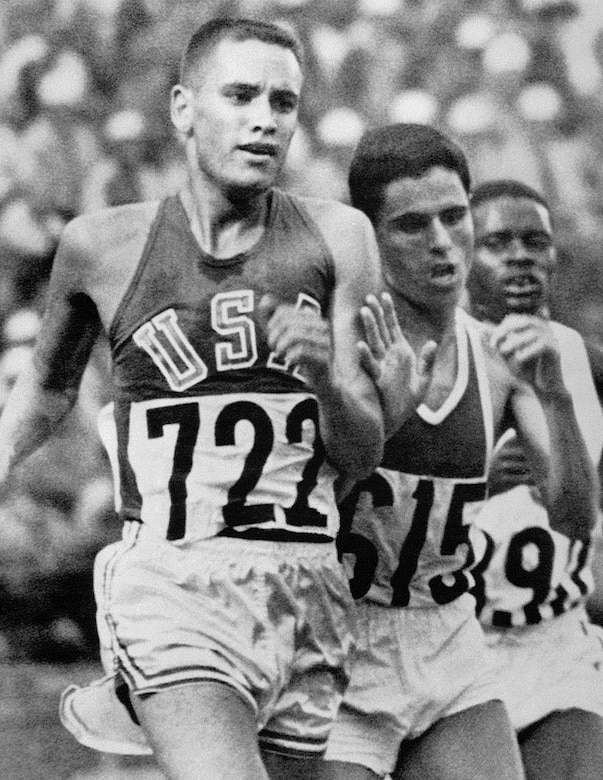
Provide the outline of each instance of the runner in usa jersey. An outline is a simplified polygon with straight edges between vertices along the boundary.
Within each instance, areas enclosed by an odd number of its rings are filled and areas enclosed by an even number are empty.
[[[493,425],[492,404],[479,332],[475,322],[460,309],[456,312],[457,376],[451,391],[435,411],[422,403],[412,417],[387,441],[382,464],[370,478],[357,484],[341,507],[343,529],[340,539],[340,548],[355,553],[352,587],[353,596],[388,606],[419,608],[447,604],[470,590],[474,582],[469,570],[475,559],[469,540],[469,525],[464,515],[466,505],[480,503],[486,496],[487,469],[493,444]]]
[[[227,17],[211,19],[193,33],[182,58],[179,81],[170,92],[170,115],[185,157],[188,178],[177,196],[87,213],[69,222],[62,234],[52,268],[45,318],[31,366],[21,376],[0,420],[0,479],[53,432],[74,403],[93,345],[101,333],[108,337],[112,359],[113,407],[101,415],[101,429],[116,471],[117,505],[124,522],[123,538],[98,553],[94,581],[101,655],[106,677],[83,687],[72,686],[62,699],[61,720],[82,744],[110,752],[153,752],[163,775],[180,780],[265,780],[325,774],[321,757],[348,675],[348,654],[352,642],[351,595],[334,546],[339,523],[332,484],[337,473],[344,479],[365,478],[379,463],[383,449],[383,416],[376,387],[362,367],[357,345],[362,333],[360,311],[367,295],[380,289],[378,252],[372,227],[364,215],[342,203],[287,195],[275,187],[296,125],[303,81],[301,45],[294,34],[273,23]]]
[[[459,308],[472,257],[473,225],[469,205],[470,177],[465,156],[457,144],[426,125],[398,124],[367,131],[352,159],[349,179],[352,204],[365,212],[375,227],[387,293],[369,298],[362,312],[366,340],[359,344],[363,364],[378,388],[384,413],[387,439],[381,464],[370,477],[351,488],[342,503],[339,550],[351,574],[351,591],[358,600],[356,645],[352,652],[352,673],[325,753],[337,780],[424,777],[452,780],[477,777],[487,780],[518,780],[523,777],[520,754],[472,596],[474,555],[470,537],[473,513],[484,503],[493,445],[512,418],[524,443],[557,532],[564,530],[577,510],[590,529],[595,523],[596,509],[592,494],[595,476],[559,366],[559,349],[549,325],[541,318],[519,315],[507,318],[495,328],[479,323]],[[421,378],[429,364],[429,386],[404,382],[409,366],[408,343],[413,347],[414,367]],[[407,419],[408,398],[423,392],[415,414]]]
[[[322,536],[334,539],[339,522],[332,488],[336,472],[325,460],[324,447],[318,431],[318,403],[297,369],[270,350],[259,304],[267,290],[279,300],[326,315],[330,308],[335,273],[330,251],[302,201],[275,189],[270,200],[270,214],[263,239],[250,251],[222,261],[205,254],[196,244],[180,197],[169,198],[159,208],[137,270],[118,309],[109,333],[114,367],[115,402],[123,518],[142,522],[142,532],[173,540],[243,533],[253,528],[255,538]]]
[[[603,630],[590,622],[585,605],[594,587],[592,567],[593,543],[601,528],[584,519],[578,502],[562,528],[556,527],[531,471],[515,429],[509,428],[497,442],[490,477],[491,496],[475,514],[471,535],[476,557],[474,573],[477,608],[503,689],[505,702],[519,738],[526,774],[536,780],[595,780],[603,775]],[[516,180],[494,180],[478,186],[471,197],[476,229],[475,261],[468,282],[470,310],[485,321],[497,322],[509,312],[523,311],[548,319],[548,302],[555,261],[551,216],[548,205],[538,192]],[[583,340],[577,332],[555,321],[548,322],[559,346],[561,370],[591,462],[598,468],[603,444],[603,417]]]

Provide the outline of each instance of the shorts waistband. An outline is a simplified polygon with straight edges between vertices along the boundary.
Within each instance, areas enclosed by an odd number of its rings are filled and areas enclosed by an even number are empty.
[[[122,535],[123,539],[135,543],[140,542],[163,543],[171,545],[179,549],[195,548],[200,549],[204,547],[209,550],[222,551],[233,551],[237,556],[241,556],[241,545],[254,555],[265,555],[271,557],[311,557],[317,560],[331,558],[337,560],[337,551],[334,539],[325,535],[316,535],[301,533],[295,533],[273,529],[272,533],[264,535],[250,533],[259,529],[249,529],[245,532],[221,533],[213,536],[198,538],[187,538],[175,541],[171,541],[157,535],[155,529],[146,526],[139,521],[129,520],[124,523]]]
[[[188,539],[212,538],[216,536],[252,540],[299,542],[322,544],[334,542],[334,529],[326,517],[311,507],[295,508],[285,508],[276,504],[259,504],[246,506],[228,505],[221,509],[214,507],[209,509],[213,520],[200,523],[194,520],[187,521],[187,528],[182,528],[180,533],[172,534],[171,524],[167,525],[144,521],[138,516],[122,510],[121,519],[124,525],[135,524],[141,527],[142,533],[176,542]]]

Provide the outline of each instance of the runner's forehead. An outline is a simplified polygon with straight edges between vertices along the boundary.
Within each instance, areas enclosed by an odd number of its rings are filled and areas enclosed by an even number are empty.
[[[454,171],[437,166],[431,169],[419,177],[401,177],[391,182],[385,187],[383,200],[382,215],[390,218],[407,213],[437,213],[445,209],[468,205],[468,197],[458,174]]]
[[[541,232],[552,236],[552,226],[548,210],[541,204],[527,198],[516,198],[506,196],[480,204],[473,210],[476,238],[493,233],[503,233],[510,232],[520,234],[531,232]]]
[[[293,51],[277,44],[254,40],[237,41],[226,39],[218,43],[199,64],[199,80],[202,84],[207,83],[215,84],[219,88],[231,84],[258,86],[268,85],[272,88],[285,89],[300,94],[303,78],[302,71]]]

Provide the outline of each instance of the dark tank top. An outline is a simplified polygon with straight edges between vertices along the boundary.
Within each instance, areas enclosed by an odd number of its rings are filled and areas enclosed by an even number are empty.
[[[178,195],[163,201],[154,220],[137,270],[117,310],[110,332],[115,387],[119,401],[154,398],[159,394],[201,394],[231,392],[233,383],[240,383],[241,388],[279,392],[299,388],[299,381],[292,374],[270,369],[268,348],[257,312],[257,306],[263,294],[269,292],[282,302],[317,304],[324,316],[328,311],[334,284],[333,261],[329,250],[318,229],[298,198],[275,189],[272,194],[266,231],[258,243],[248,251],[228,259],[216,259],[202,251],[192,233],[185,210]]]
[[[338,543],[343,552],[355,553],[352,587],[354,595],[388,606],[419,608],[432,608],[452,602],[469,591],[474,582],[469,570],[474,560],[469,537],[470,518],[485,498],[488,467],[493,445],[493,414],[485,360],[476,323],[459,308],[456,315],[457,352],[457,377],[448,397],[438,410],[431,410],[423,404],[386,443],[382,463],[371,477],[357,485],[341,507],[342,534]]]
[[[332,535],[336,514],[331,496],[333,475],[325,464],[318,431],[318,409],[315,398],[297,371],[270,352],[257,305],[267,292],[280,302],[313,307],[328,316],[334,285],[333,259],[325,240],[303,204],[303,199],[275,189],[271,192],[266,230],[259,242],[248,251],[228,259],[216,259],[201,250],[190,229],[188,218],[178,195],[163,201],[153,222],[137,270],[117,310],[110,332],[115,394],[114,409],[123,517],[151,525],[159,534],[175,540],[191,535],[212,536],[220,531],[284,528]],[[292,520],[282,513],[301,503],[302,511]]]

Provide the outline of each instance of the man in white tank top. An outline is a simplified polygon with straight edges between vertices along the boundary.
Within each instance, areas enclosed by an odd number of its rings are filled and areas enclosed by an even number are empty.
[[[507,708],[518,734],[527,776],[536,780],[597,780],[603,776],[603,631],[590,623],[584,604],[594,588],[591,567],[594,537],[600,533],[600,526],[586,534],[578,508],[563,534],[551,527],[548,514],[514,430],[510,427],[499,440],[493,460],[490,478],[491,497],[475,515],[476,589],[479,616],[494,654]],[[479,185],[472,194],[471,205],[475,227],[475,254],[468,282],[468,308],[478,319],[496,323],[512,311],[548,319],[549,296],[555,268],[555,250],[551,214],[545,199],[531,187],[514,180],[493,180]],[[573,399],[576,416],[594,466],[598,466],[603,442],[603,418],[583,341],[577,331],[548,320],[558,342],[564,379]]]

